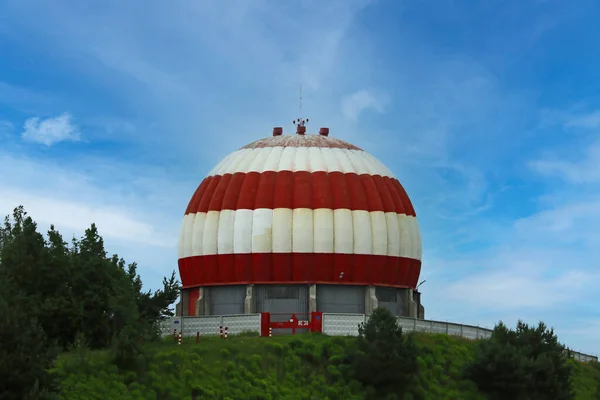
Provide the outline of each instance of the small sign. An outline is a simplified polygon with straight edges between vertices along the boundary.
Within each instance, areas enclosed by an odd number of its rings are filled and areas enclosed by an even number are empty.
[[[180,321],[179,320],[175,320],[174,323],[175,324],[179,324]]]
[[[309,325],[309,321],[298,321],[300,327],[301,326],[307,326]]]

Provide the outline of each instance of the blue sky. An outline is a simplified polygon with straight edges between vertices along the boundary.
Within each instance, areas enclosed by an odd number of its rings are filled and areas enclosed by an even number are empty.
[[[421,224],[424,252],[422,291],[427,317],[490,326],[501,319],[513,326],[518,318],[534,323],[541,319],[556,328],[562,340],[580,351],[597,354],[600,328],[600,229],[600,58],[598,54],[600,4],[592,1],[435,1],[349,0],[284,2],[261,0],[233,1],[106,1],[100,6],[88,2],[0,0],[0,210],[4,215],[22,203],[43,228],[54,222],[65,236],[80,235],[91,222],[97,222],[110,250],[139,263],[145,283],[156,288],[162,276],[176,268],[176,243],[182,215],[195,187],[222,157],[247,143],[270,134],[273,125],[292,131],[291,120],[298,117],[298,86],[303,84],[304,112],[313,127],[330,126],[331,135],[353,143],[374,154],[394,171],[413,200]]]

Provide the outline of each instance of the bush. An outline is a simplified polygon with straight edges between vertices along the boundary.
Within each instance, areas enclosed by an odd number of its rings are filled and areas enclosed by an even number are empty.
[[[488,395],[490,399],[545,399],[564,400],[573,399],[571,376],[571,367],[567,350],[558,340],[552,329],[548,329],[542,322],[535,328],[519,321],[516,330],[510,330],[501,321],[495,328],[490,339],[480,342],[474,361],[466,370],[466,376],[477,384],[480,390]]]
[[[417,347],[411,335],[404,335],[394,316],[387,309],[377,308],[366,323],[359,325],[359,335],[357,339],[357,352],[352,356],[353,372],[354,378],[367,386],[371,387],[374,392],[374,398],[382,399],[402,398],[417,372]]]

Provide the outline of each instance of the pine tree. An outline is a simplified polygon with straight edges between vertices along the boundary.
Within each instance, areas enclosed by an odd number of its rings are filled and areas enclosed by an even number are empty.
[[[477,384],[481,391],[487,394],[490,399],[509,399],[550,398],[558,400],[569,400],[573,398],[571,376],[568,351],[559,341],[553,330],[548,328],[544,323],[540,322],[536,328],[519,321],[515,330],[510,330],[507,326],[500,322],[495,328],[490,339],[480,343],[475,360],[466,370],[466,376]]]
[[[406,391],[410,383],[417,372],[417,348],[411,336],[403,334],[402,329],[398,324],[396,317],[388,310],[383,308],[376,308],[368,321],[359,326],[358,347],[358,352],[355,356],[353,364],[354,376],[357,380],[374,389],[378,399],[387,398],[393,394],[402,399],[402,394]]]

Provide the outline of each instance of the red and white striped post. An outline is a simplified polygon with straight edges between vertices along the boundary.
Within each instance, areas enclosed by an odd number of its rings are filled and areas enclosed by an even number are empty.
[[[177,334],[177,330],[175,327],[173,334],[174,341],[177,341],[178,336]]]
[[[219,334],[222,339],[223,337],[223,326],[219,326]]]
[[[228,335],[228,327],[225,327],[224,336],[225,339],[227,339]]]
[[[269,332],[268,336],[271,337],[272,337],[272,329],[273,328],[269,327]]]
[[[182,333],[180,330],[178,340],[178,345],[181,345],[182,339]]]

